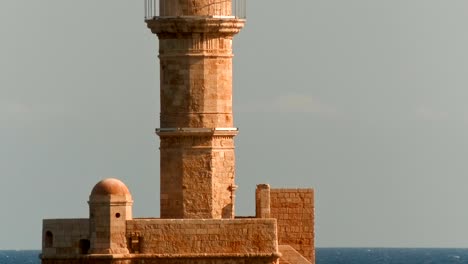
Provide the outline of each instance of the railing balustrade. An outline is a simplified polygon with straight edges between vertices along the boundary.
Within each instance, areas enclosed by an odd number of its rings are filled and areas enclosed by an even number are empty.
[[[197,13],[203,8],[211,9],[208,13],[213,17],[222,17],[231,16],[240,19],[246,19],[246,0],[214,0],[215,2],[209,4],[205,7],[199,7],[199,10],[187,10],[188,6],[182,7],[178,6],[179,1],[175,0],[144,0],[144,4],[145,20],[149,20],[161,17],[187,16],[187,14],[194,14],[190,16],[206,16],[204,15],[197,15]],[[229,15],[226,15],[226,3],[229,9]],[[188,12],[185,14],[182,12]]]

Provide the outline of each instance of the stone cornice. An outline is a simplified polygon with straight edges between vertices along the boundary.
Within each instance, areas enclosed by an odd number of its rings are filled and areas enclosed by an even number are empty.
[[[233,137],[238,134],[238,128],[160,128],[156,130],[156,134],[161,137],[172,136],[184,137],[185,136],[210,136]]]
[[[185,35],[183,34],[191,35],[195,33],[216,34],[232,36],[238,33],[244,26],[246,20],[232,17],[224,17],[220,18],[214,17],[200,17],[192,16],[186,17],[183,16],[179,17],[155,17],[154,19],[146,20],[147,25],[150,30],[160,38],[168,37],[175,34],[178,35]]]

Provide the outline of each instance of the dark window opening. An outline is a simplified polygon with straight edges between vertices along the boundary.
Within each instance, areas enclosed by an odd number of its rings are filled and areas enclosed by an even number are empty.
[[[120,213],[116,213],[115,216],[116,218],[120,218],[121,214],[120,216]]]
[[[53,235],[51,231],[47,231],[45,234],[45,244],[44,244],[46,248],[49,248],[53,246]]]
[[[81,239],[79,242],[80,254],[88,254],[90,247],[90,240],[86,239]]]
[[[141,253],[141,248],[142,240],[143,238],[138,234],[133,233],[127,240],[128,242],[128,246],[130,253]]]

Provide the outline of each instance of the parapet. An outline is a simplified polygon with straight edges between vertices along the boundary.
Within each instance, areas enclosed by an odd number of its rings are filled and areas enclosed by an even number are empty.
[[[127,221],[127,234],[131,234],[135,237],[141,236],[140,246],[138,247],[141,254],[174,255],[191,257],[199,255],[219,255],[261,257],[268,257],[277,256],[278,252],[276,219],[259,219],[253,218],[251,219],[135,219],[131,221]]]
[[[43,257],[54,256],[72,256],[82,254],[87,254],[90,246],[89,235],[89,219],[43,219],[43,228],[42,255]]]

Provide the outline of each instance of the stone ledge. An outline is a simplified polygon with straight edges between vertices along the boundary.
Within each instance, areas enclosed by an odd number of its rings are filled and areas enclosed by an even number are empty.
[[[273,253],[229,253],[207,254],[203,253],[191,254],[93,254],[81,255],[57,256],[44,256],[41,253],[39,256],[40,259],[101,259],[135,259],[133,258],[141,259],[148,258],[146,259],[155,258],[163,259],[172,258],[235,258],[279,258],[283,255],[279,252]]]
[[[207,135],[214,136],[234,136],[238,134],[238,128],[160,128],[155,130],[156,134],[160,136],[160,137],[165,136],[203,136]]]

